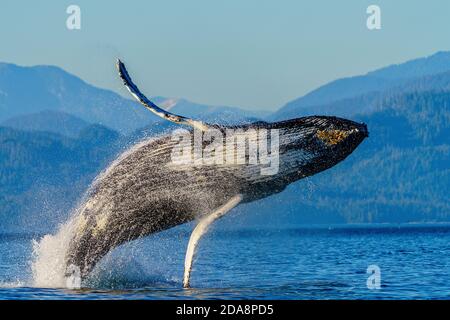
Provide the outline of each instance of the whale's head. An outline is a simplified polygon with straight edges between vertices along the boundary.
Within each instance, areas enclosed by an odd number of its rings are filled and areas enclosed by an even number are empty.
[[[331,116],[310,116],[276,123],[276,127],[280,129],[280,173],[286,177],[291,181],[296,180],[318,173],[331,167],[343,160],[354,151],[363,140],[368,137],[368,130],[366,124]]]

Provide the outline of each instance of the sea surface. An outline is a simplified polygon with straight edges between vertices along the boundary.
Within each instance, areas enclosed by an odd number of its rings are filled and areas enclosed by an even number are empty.
[[[190,227],[177,228],[124,245],[105,257],[87,280],[83,282],[81,289],[35,287],[33,276],[33,249],[43,234],[0,233],[0,299],[330,299],[450,299],[450,225],[404,225],[312,226],[277,229],[245,229],[225,230],[214,226],[201,242],[195,259],[190,289],[182,289],[183,265],[185,250],[189,236]]]

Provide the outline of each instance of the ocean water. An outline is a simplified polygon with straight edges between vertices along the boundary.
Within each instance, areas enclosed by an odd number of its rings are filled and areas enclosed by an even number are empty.
[[[129,243],[116,249],[104,258],[87,280],[82,283],[82,288],[75,290],[64,288],[37,286],[33,274],[34,248],[43,235],[29,234],[0,234],[0,299],[450,299],[450,225],[394,225],[305,227],[277,229],[241,229],[231,230],[221,229],[220,225],[213,227],[201,241],[194,263],[190,289],[182,289],[184,255],[192,225],[184,226]],[[380,289],[369,288],[367,268],[374,264],[380,269]]]

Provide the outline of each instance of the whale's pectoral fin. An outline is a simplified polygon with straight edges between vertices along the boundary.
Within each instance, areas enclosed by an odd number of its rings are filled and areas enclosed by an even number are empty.
[[[160,117],[169,121],[179,124],[184,124],[193,127],[202,131],[206,131],[210,126],[208,124],[182,116],[171,113],[159,107],[147,98],[138,88],[133,82],[127,71],[125,66],[122,61],[118,59],[116,65],[119,72],[119,75],[123,82],[125,86],[134,98],[139,102],[145,107]]]
[[[195,253],[197,245],[200,239],[206,232],[211,224],[215,221],[223,216],[233,208],[239,204],[242,199],[242,195],[237,195],[232,198],[224,205],[220,207],[212,213],[205,216],[201,218],[197,225],[194,229],[190,237],[186,253],[185,260],[185,265],[183,283],[183,288],[188,288],[190,285],[190,275],[192,267],[193,260]]]

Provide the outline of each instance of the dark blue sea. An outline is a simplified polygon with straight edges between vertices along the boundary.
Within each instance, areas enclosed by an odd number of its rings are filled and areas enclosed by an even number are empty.
[[[267,229],[244,229],[226,230],[214,226],[201,242],[194,264],[190,289],[182,289],[183,265],[185,250],[189,236],[189,227],[178,228],[126,244],[107,255],[83,284],[83,288],[75,290],[36,286],[33,277],[33,248],[43,235],[8,233],[0,234],[0,299],[240,299],[450,299],[450,225],[406,225],[335,226],[307,226],[299,228]],[[374,275],[374,265],[378,270],[379,288],[368,278]]]

